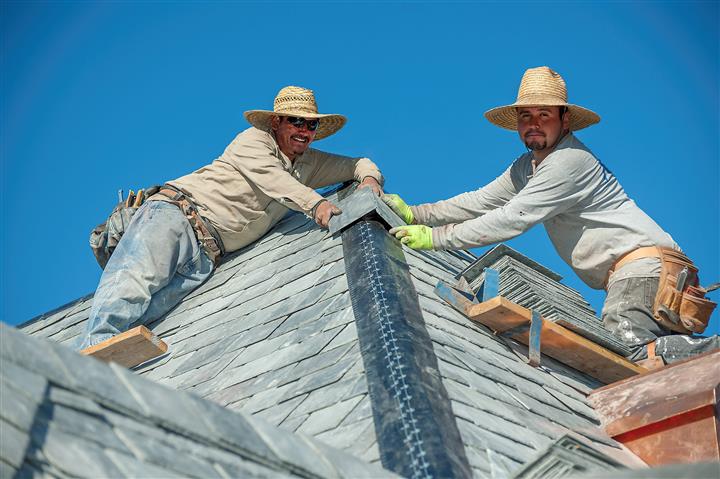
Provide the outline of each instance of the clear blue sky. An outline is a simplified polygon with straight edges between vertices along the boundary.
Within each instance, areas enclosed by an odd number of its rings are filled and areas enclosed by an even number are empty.
[[[116,200],[116,192],[171,180],[212,161],[246,125],[241,112],[257,108],[270,109],[278,88],[290,83],[315,89],[321,111],[347,114],[350,123],[338,134],[314,146],[330,151],[373,158],[387,175],[387,190],[399,193],[411,203],[433,201],[482,186],[502,172],[524,150],[516,135],[491,125],[482,117],[485,109],[514,102],[521,74],[529,67],[548,65],[560,72],[569,84],[570,101],[598,111],[603,121],[578,135],[614,172],[631,197],[667,231],[701,267],[703,282],[720,281],[719,238],[719,14],[717,2],[448,3],[178,2],[1,2],[0,162],[2,221],[2,320],[15,325],[93,291],[101,273],[86,242],[90,229],[106,217]],[[565,283],[580,289],[598,310],[604,295],[585,287],[556,255],[541,225],[509,244],[565,276]],[[715,312],[710,331],[718,333],[720,313]]]

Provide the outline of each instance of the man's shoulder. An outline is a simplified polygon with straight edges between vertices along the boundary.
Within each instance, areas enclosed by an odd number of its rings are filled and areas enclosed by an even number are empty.
[[[597,159],[593,152],[583,143],[573,135],[565,141],[562,142],[560,146],[552,155],[564,162],[577,163],[597,162]]]
[[[264,130],[253,127],[249,127],[241,132],[237,135],[236,140],[244,141],[250,141],[255,140],[266,141],[269,139],[273,139],[272,135],[268,132]]]
[[[274,151],[276,144],[274,138],[269,132],[254,127],[250,127],[240,133],[235,137],[230,146],[233,148],[252,147],[267,147]]]

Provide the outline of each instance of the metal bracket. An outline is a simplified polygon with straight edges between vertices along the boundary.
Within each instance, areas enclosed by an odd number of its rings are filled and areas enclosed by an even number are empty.
[[[539,312],[533,310],[531,318],[528,342],[529,352],[529,364],[534,367],[539,367],[541,360],[541,335],[543,320]]]
[[[473,304],[477,304],[479,302],[473,293],[462,287],[462,285],[453,286],[441,280],[437,284],[435,288],[436,295],[462,314],[467,315],[467,308]]]
[[[484,268],[484,279],[482,287],[482,302],[487,301],[499,295],[499,275],[498,271],[492,268]]]

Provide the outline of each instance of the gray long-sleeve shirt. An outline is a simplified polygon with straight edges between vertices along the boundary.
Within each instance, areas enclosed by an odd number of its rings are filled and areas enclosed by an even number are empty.
[[[672,248],[678,248],[672,238],[665,232],[629,198],[613,174],[574,135],[568,134],[554,151],[543,160],[533,174],[532,153],[523,154],[499,177],[483,188],[432,204],[424,204],[411,207],[417,223],[433,226],[433,242],[436,249],[457,249],[483,246],[507,240],[519,235],[539,223],[543,223],[552,242],[563,260],[571,266],[582,280],[592,288],[603,289],[609,269],[620,256],[640,247],[653,245]]]

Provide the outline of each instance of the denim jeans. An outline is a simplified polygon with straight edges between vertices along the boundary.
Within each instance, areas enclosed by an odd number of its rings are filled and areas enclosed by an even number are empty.
[[[190,224],[177,206],[161,201],[148,201],[138,209],[105,268],[93,300],[86,331],[78,349],[83,349],[108,339],[136,324],[146,324],[162,316],[180,302],[184,297],[203,283],[212,273],[214,266],[198,242]]]
[[[655,340],[655,354],[662,357],[665,363],[670,363],[709,351],[720,348],[720,339],[717,335],[709,337],[695,337],[677,333],[665,328],[655,321],[653,314],[653,303],[658,290],[659,276],[641,277],[626,277],[610,283],[602,313],[602,319],[605,327],[628,346],[632,347],[632,352],[628,359],[635,361],[647,358],[647,344]]]

